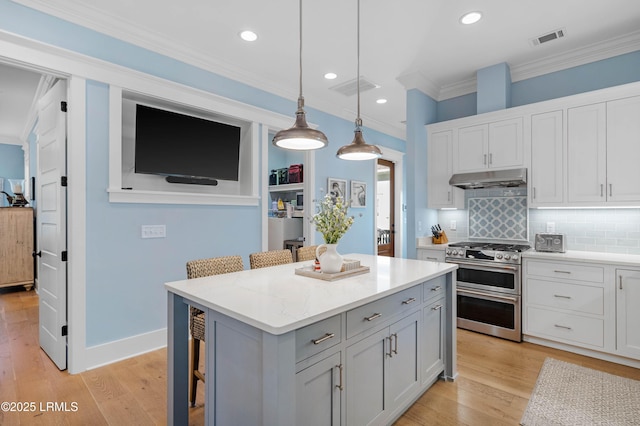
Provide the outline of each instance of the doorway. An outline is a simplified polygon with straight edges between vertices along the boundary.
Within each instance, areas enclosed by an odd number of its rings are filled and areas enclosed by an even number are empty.
[[[395,253],[395,164],[391,161],[384,159],[378,159],[376,171],[376,230],[377,254],[383,256],[394,257]]]

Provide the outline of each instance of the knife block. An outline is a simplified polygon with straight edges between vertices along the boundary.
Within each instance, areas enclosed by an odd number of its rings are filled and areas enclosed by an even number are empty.
[[[435,244],[444,244],[448,243],[448,239],[445,232],[444,231],[440,231],[438,236],[433,236],[432,239],[432,243]]]

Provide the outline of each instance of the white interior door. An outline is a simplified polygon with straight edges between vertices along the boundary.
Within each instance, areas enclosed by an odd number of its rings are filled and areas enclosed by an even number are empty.
[[[58,367],[62,370],[67,368],[67,339],[66,335],[67,315],[66,309],[67,305],[66,226],[66,181],[63,186],[62,179],[66,174],[66,100],[67,88],[66,81],[60,80],[39,100],[39,108],[37,130],[38,137],[37,148],[37,234],[39,309],[39,341],[42,348]]]

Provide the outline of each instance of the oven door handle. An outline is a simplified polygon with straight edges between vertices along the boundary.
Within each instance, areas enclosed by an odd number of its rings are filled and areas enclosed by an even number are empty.
[[[519,270],[519,266],[501,265],[497,263],[489,265],[487,263],[467,261],[455,261],[447,260],[447,263],[451,263],[458,264],[462,268],[466,266],[474,269],[488,271],[499,271],[506,270],[516,272]]]
[[[486,299],[501,300],[511,302],[516,304],[518,300],[516,297],[512,297],[490,294],[484,292],[480,292],[464,289],[457,287],[457,294],[466,294],[472,296],[479,296]]]

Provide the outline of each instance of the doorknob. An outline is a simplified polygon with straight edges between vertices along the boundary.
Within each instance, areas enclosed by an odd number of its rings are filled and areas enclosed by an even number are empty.
[[[35,259],[36,255],[37,257],[41,257],[42,253],[41,251],[35,252],[35,250],[32,254],[32,255]]]

